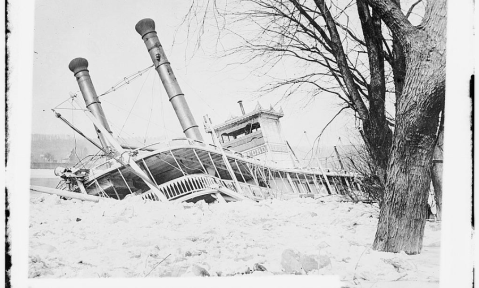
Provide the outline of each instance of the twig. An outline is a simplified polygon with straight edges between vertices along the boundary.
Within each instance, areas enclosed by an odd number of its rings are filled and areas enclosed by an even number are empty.
[[[171,253],[169,254],[161,261],[152,268],[150,272],[145,275],[144,277],[146,277],[160,264],[165,260],[171,255]]]
[[[360,256],[354,270],[353,280],[355,283],[356,284],[357,284],[355,280],[356,278],[356,271],[359,263],[364,253],[368,248],[369,247],[366,247]]]
[[[408,18],[412,12],[415,6],[421,2],[422,2],[422,0],[418,0],[418,1],[411,5],[411,6],[408,11],[406,15],[406,18]]]
[[[146,271],[149,256],[149,253],[148,253],[146,258],[145,261],[145,268],[144,268]]]
[[[392,281],[397,281],[407,276],[409,274],[405,274],[400,277]]]
[[[360,256],[357,263],[355,267],[355,272],[361,259],[364,253],[368,248],[369,247],[366,247]]]
[[[347,107],[342,107],[334,116],[323,128],[320,133],[315,139],[313,142],[313,146],[311,149],[311,156],[310,160],[308,164],[309,165],[313,159],[314,153],[314,146],[317,140],[318,144],[318,149],[319,147],[319,142],[320,138],[325,130],[334,120],[341,112],[347,108],[349,108],[349,106],[345,106]]]

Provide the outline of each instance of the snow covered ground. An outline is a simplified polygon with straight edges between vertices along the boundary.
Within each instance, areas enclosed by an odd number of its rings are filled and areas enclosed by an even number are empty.
[[[378,208],[370,204],[343,202],[336,195],[317,199],[301,198],[286,200],[270,200],[258,203],[246,201],[226,204],[186,203],[179,204],[151,202],[131,198],[120,201],[104,199],[97,203],[61,199],[54,195],[36,194],[31,197],[30,209],[29,278],[165,277],[208,276],[213,277],[236,276],[245,277],[282,274],[339,275],[344,287],[439,287],[440,223],[427,222],[422,253],[418,255],[395,254],[374,251],[370,248],[374,238],[378,215]]]

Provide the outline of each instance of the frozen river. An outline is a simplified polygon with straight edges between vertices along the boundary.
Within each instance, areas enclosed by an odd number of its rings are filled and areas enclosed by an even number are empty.
[[[60,178],[54,174],[54,170],[52,169],[30,169],[30,185],[43,186],[53,188],[55,188],[59,182]]]
[[[187,203],[182,204],[147,202],[133,198],[121,201],[104,199],[97,203],[61,199],[53,194],[31,198],[30,213],[29,277],[34,278],[176,277],[207,275],[214,277],[250,276],[295,274],[312,275],[339,275],[344,287],[439,287],[440,223],[427,222],[422,253],[418,255],[410,255],[379,252],[371,249],[377,224],[378,208],[374,205],[359,203],[343,202],[335,196],[314,199],[268,200],[258,203],[245,201],[225,204]]]

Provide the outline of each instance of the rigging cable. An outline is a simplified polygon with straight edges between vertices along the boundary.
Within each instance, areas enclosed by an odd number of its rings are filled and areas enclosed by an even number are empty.
[[[140,90],[139,93],[138,93],[134,103],[133,104],[129,112],[121,129],[118,135],[119,137],[122,132],[128,120],[131,113],[135,106],[145,84],[151,71],[150,69],[148,73],[148,74],[144,81]]]
[[[112,130],[114,130],[118,131],[117,127],[114,123],[110,122],[107,118],[103,118],[109,125]],[[127,141],[118,134],[120,133],[114,133],[118,135],[116,138],[119,140],[121,140],[126,144],[128,144],[128,141]],[[76,106],[74,107],[77,107],[78,106],[78,109],[76,110],[88,111],[88,109],[86,108],[82,108],[79,106],[78,105],[78,103],[74,102],[73,102]],[[131,138],[134,139],[134,137],[128,133],[126,132],[122,132]],[[142,142],[140,141],[136,140],[140,143]]]
[[[118,141],[122,141],[124,143],[122,144],[130,145],[131,141],[129,141],[118,133],[114,133],[117,135],[116,137]],[[123,132],[123,134],[124,134],[132,140],[137,142],[142,145],[143,144],[138,138],[131,134],[126,132]],[[111,128],[117,131],[118,131],[118,127],[112,122],[108,121],[109,124]]]
[[[143,75],[143,73],[152,68],[154,66],[152,63],[152,65],[142,70],[130,75],[130,76],[125,77],[111,88],[105,92],[99,95],[98,97],[101,97],[117,90],[123,86],[130,83],[137,78]],[[76,95],[82,91],[78,90],[75,92],[70,92],[70,96],[65,100],[60,103],[52,109],[59,109],[58,107],[68,101],[72,98],[72,96]],[[68,109],[66,108],[59,108],[62,109]]]
[[[146,145],[146,141],[149,127],[150,126],[151,118],[153,110],[153,104],[154,100],[153,93],[153,89],[154,85],[152,85],[151,100],[150,110],[150,114],[148,120],[147,125],[143,142],[143,145]]]
[[[80,158],[77,153],[77,143],[75,131],[73,131],[74,143],[74,150],[73,150],[75,155],[79,161],[79,164],[84,168],[86,168],[84,164],[83,164],[81,159]],[[71,104],[72,108],[72,112],[71,110],[72,116],[72,123],[74,126],[74,119],[73,102],[73,97],[72,100]]]
[[[105,92],[99,95],[98,97],[101,97],[108,94],[113,92],[125,85],[130,84],[131,81],[143,75],[143,73],[150,69],[155,65],[153,63],[152,65],[142,70],[130,75],[130,76],[125,77],[111,88]]]
[[[107,100],[103,99],[102,102],[108,103],[108,104],[113,106],[118,109],[126,112],[130,111],[113,103]],[[135,113],[132,113],[130,114],[142,120],[147,121],[147,119]],[[157,123],[159,122],[149,121],[159,127],[163,124],[161,124]],[[173,131],[165,127],[165,129],[171,131],[169,132],[173,132]],[[83,109],[76,109],[78,110],[82,110],[83,112]],[[163,116],[163,113],[162,114]]]
[[[80,91],[80,90],[75,91],[77,92],[70,92],[70,94],[68,98],[60,103],[52,109],[70,109],[68,108],[57,108],[61,105],[67,102],[72,99],[72,97],[76,96]]]
[[[211,106],[209,104],[201,95],[203,95],[200,93],[185,80],[187,79],[183,79],[182,82],[183,83],[187,85],[194,93],[195,91],[195,96],[196,96],[202,100],[202,103],[206,104],[217,117],[221,115]]]
[[[130,83],[141,75],[149,69],[148,73],[152,71],[150,69],[155,66],[153,65],[148,67],[131,75],[126,77],[121,81],[117,83],[117,84],[107,91],[97,97],[100,97],[115,91],[125,85]],[[72,123],[74,120],[73,111],[76,110],[80,110],[84,111],[85,109],[80,107],[76,109],[74,105],[73,97],[76,97],[80,91],[78,90],[75,92],[71,92],[68,98],[57,105],[54,109],[59,109],[68,110],[68,109],[72,111]],[[76,136],[74,133],[74,149],[73,151],[75,155],[80,162],[78,164],[82,165],[85,169],[85,165],[82,160],[79,156],[77,152],[77,145]],[[72,108],[57,108],[60,106],[69,101],[70,99]],[[124,124],[119,134],[121,133],[132,111],[133,107],[132,107]],[[150,118],[148,124],[149,125],[151,118],[152,111],[151,110]],[[141,89],[137,97],[135,104],[138,99]],[[121,139],[126,143],[125,139]],[[147,79],[145,79],[144,85]],[[148,126],[147,129],[148,131]],[[127,134],[129,133],[124,133]],[[137,141],[140,142],[142,141]]]

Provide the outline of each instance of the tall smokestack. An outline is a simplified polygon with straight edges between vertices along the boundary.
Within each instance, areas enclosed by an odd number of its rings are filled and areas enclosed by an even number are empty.
[[[69,65],[69,69],[73,72],[78,84],[84,99],[86,106],[89,110],[102,124],[107,131],[111,134],[111,130],[107,122],[105,115],[98,97],[95,90],[89,73],[88,66],[88,61],[83,58],[76,58],[71,61]],[[110,146],[100,130],[96,126],[95,128],[99,139],[104,149],[109,149],[108,147]]]
[[[242,114],[243,115],[245,115],[245,111],[242,103],[242,100],[239,100],[238,103],[240,107]]]
[[[148,18],[139,21],[134,28],[141,36],[145,44],[156,69],[168,95],[170,101],[175,111],[184,132],[187,138],[203,141],[201,133],[189,108],[184,95],[180,88],[169,62],[157,36],[155,29],[155,24],[153,20]]]

